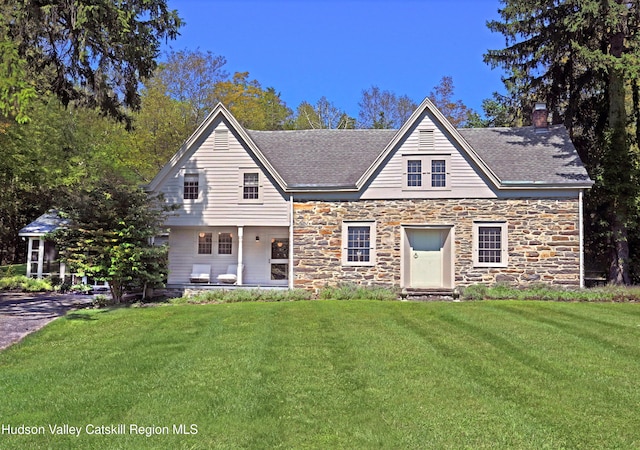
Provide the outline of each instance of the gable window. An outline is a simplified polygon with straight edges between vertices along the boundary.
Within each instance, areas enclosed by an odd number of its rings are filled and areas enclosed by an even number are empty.
[[[183,198],[186,200],[198,199],[199,195],[199,174],[188,173],[184,175]]]
[[[432,159],[431,162],[431,186],[435,188],[446,188],[446,160],[440,160]]]
[[[473,227],[473,258],[474,266],[481,267],[506,267],[508,254],[507,227],[507,222],[474,222]]]
[[[357,266],[371,266],[375,264],[375,247],[376,235],[375,222],[343,222],[342,239],[343,243],[342,262],[343,265]]]
[[[198,254],[212,254],[212,233],[199,232],[198,237]]]
[[[255,200],[259,199],[259,173],[243,173],[243,199],[248,200]]]
[[[262,178],[260,173],[255,169],[240,169],[239,178],[239,199],[241,202],[254,203],[259,203],[262,199]]]
[[[450,190],[450,178],[449,174],[450,160],[450,155],[404,155],[403,159],[405,168],[404,175],[403,188],[409,190]]]
[[[407,160],[407,187],[422,187],[422,160]]]
[[[218,255],[232,255],[232,233],[218,233]]]

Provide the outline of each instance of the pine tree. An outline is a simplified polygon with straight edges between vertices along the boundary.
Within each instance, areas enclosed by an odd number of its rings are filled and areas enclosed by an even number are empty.
[[[503,67],[509,74],[504,80],[509,86],[512,97],[518,101],[523,110],[528,111],[533,101],[545,101],[554,113],[554,121],[564,123],[570,131],[579,152],[596,184],[588,199],[588,229],[593,233],[588,239],[592,252],[608,249],[610,281],[621,284],[631,282],[630,267],[633,243],[637,241],[635,220],[638,196],[637,169],[640,164],[637,145],[638,139],[629,119],[638,118],[638,89],[636,80],[640,71],[640,6],[638,1],[608,0],[502,0],[503,6],[499,11],[502,19],[488,22],[487,27],[506,36],[506,48],[498,50],[489,50],[485,55],[485,61],[494,67]]]

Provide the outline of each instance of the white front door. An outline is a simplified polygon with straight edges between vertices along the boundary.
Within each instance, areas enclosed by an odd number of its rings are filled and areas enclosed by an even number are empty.
[[[274,284],[288,285],[289,261],[289,237],[273,237],[270,239],[269,256],[269,268],[270,272],[269,277],[270,281]]]
[[[436,288],[443,287],[443,236],[444,234],[442,230],[416,230],[408,230],[409,248],[409,264],[410,286],[414,288]]]

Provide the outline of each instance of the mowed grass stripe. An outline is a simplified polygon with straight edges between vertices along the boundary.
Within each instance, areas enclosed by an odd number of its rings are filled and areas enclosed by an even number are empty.
[[[640,446],[640,434],[635,417],[640,406],[640,393],[636,382],[639,371],[640,306],[631,304],[583,304],[528,302],[426,303],[320,301],[288,303],[255,303],[200,306],[184,306],[79,312],[57,321],[19,345],[0,353],[0,384],[4,393],[0,408],[0,422],[15,424],[69,423],[73,425],[133,423],[145,425],[198,424],[196,436],[43,436],[0,436],[0,448],[50,447],[117,448],[357,448],[428,447],[608,448]]]

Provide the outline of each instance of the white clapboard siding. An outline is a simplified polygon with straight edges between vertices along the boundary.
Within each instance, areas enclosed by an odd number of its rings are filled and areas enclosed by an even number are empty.
[[[190,275],[194,264],[207,264],[211,266],[211,282],[216,284],[218,275],[226,273],[229,264],[237,264],[238,258],[238,227],[203,227],[172,227],[169,237],[169,269],[168,284],[178,284],[189,283]],[[243,227],[243,260],[245,267],[243,278],[244,284],[259,285],[268,285],[273,283],[270,279],[270,268],[269,263],[271,238],[285,238],[289,236],[288,227]],[[232,255],[218,255],[217,233],[232,233]],[[198,236],[199,232],[212,233],[213,237],[213,249],[211,254],[198,254]]]
[[[211,132],[205,134],[195,145],[195,150],[185,155],[185,159],[179,163],[160,188],[169,202],[181,205],[176,214],[168,219],[167,226],[181,226],[206,225],[212,226],[231,225],[289,225],[289,208],[288,201],[254,159],[232,131],[228,130],[222,120],[212,124]],[[240,174],[247,169],[260,173],[261,202],[252,203],[241,200]],[[184,173],[200,173],[200,195],[198,200],[183,200],[183,185]]]
[[[388,161],[375,176],[362,195],[362,199],[383,198],[493,198],[497,195],[490,187],[490,182],[484,179],[481,172],[467,156],[457,143],[451,139],[442,126],[434,120],[430,113],[426,112],[417,125],[398,145],[391,154]],[[405,171],[403,155],[450,155],[450,167],[448,167],[450,190],[403,190],[405,179],[404,175]],[[433,132],[423,133],[426,129]]]

